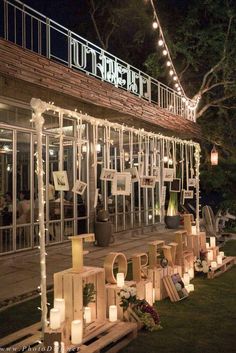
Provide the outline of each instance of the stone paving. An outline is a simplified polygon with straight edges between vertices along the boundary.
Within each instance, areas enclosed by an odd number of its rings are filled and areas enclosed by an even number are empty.
[[[29,296],[35,294],[40,281],[39,251],[36,249],[30,251],[22,252],[17,254],[5,256],[0,259],[0,306],[4,306],[20,300],[25,296]],[[85,244],[84,249],[90,251],[84,258],[84,265],[103,267],[104,257],[111,251],[122,252],[126,255],[127,259],[131,258],[132,254],[139,252],[143,252],[147,251],[147,242],[159,239],[165,240],[167,243],[173,241],[174,237],[173,232],[168,231],[161,227],[159,229],[145,234],[140,234],[134,231],[115,235],[115,242],[108,247],[99,247],[89,243]],[[55,245],[47,247],[47,286],[52,286],[54,273],[71,267],[71,242]]]

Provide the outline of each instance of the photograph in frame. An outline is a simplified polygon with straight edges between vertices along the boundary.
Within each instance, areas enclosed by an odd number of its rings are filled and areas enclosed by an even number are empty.
[[[172,182],[174,178],[174,169],[172,168],[164,168],[163,173],[163,178],[164,182]]]
[[[79,180],[76,180],[76,181],[73,188],[72,189],[73,192],[79,194],[79,195],[83,195],[87,186],[87,184]]]
[[[69,191],[69,185],[68,181],[67,172],[65,171],[53,171],[54,186],[56,191]]]
[[[133,168],[125,169],[125,173],[126,172],[131,174],[131,182],[137,182],[139,181],[139,177],[138,170],[136,167],[131,167]]]
[[[175,178],[170,184],[170,191],[173,192],[180,192],[181,190],[181,179],[179,178]]]
[[[101,173],[100,178],[102,180],[109,181],[113,181],[115,177],[116,173],[116,170],[114,169],[109,169],[103,168]]]
[[[192,187],[196,188],[196,179],[194,178],[189,178],[188,181],[188,188],[191,187]]]
[[[156,181],[160,181],[160,168],[158,167],[153,167],[152,174],[156,179]]]
[[[122,172],[118,172],[120,173],[116,173],[115,177],[112,182],[112,194],[115,195],[130,195],[131,191],[131,175],[130,173]]]
[[[194,194],[193,190],[184,190],[184,199],[192,199],[194,195]]]
[[[140,177],[140,187],[143,188],[154,188],[156,183],[156,177],[152,176],[144,176]]]

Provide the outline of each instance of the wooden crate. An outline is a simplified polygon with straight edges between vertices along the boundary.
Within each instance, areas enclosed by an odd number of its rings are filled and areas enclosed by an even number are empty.
[[[123,288],[118,287],[117,284],[107,284],[105,285],[106,291],[106,308],[107,318],[109,314],[109,306],[112,305],[116,305],[117,307],[117,316],[119,320],[124,320],[124,317],[123,308],[119,306],[121,302],[119,294],[122,289]],[[129,287],[132,286],[136,287],[136,282],[134,281],[125,281],[125,285]]]
[[[222,265],[219,265],[215,268],[211,269],[210,273],[209,271],[208,274],[208,278],[211,279],[215,278],[222,274],[234,266],[236,262],[236,257],[225,257],[223,260],[223,261]]]
[[[65,316],[69,326],[71,321],[77,319],[83,320],[83,285],[87,283],[94,283],[96,294],[96,303],[90,303],[92,314],[92,319],[93,321],[97,320],[104,321],[106,317],[105,294],[105,276],[104,269],[95,267],[83,267],[83,270],[80,272],[76,272],[71,269],[60,272],[54,274],[54,298],[65,298]]]
[[[177,291],[175,286],[171,278],[171,276],[166,276],[164,277],[163,278],[163,282],[169,297],[172,302],[176,302],[181,300],[189,296],[186,290],[185,291],[185,296],[181,298],[178,292]]]

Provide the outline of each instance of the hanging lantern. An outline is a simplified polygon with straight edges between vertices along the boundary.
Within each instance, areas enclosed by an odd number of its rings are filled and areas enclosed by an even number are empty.
[[[211,165],[218,165],[218,152],[215,146],[216,145],[214,145],[211,151]]]

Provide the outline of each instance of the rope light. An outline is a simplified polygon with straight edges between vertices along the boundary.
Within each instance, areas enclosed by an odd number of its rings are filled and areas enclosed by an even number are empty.
[[[163,56],[167,58],[166,65],[166,66],[171,69],[169,70],[169,74],[173,80],[174,88],[176,89],[177,93],[178,94],[182,96],[182,100],[188,108],[193,110],[196,109],[201,97],[199,95],[194,101],[187,97],[187,96],[182,86],[176,70],[173,63],[170,53],[170,52],[166,43],[162,28],[154,5],[153,0],[149,0],[153,10],[153,18],[154,18],[152,26],[154,30],[158,29],[159,33],[158,46],[162,48],[162,52]]]

